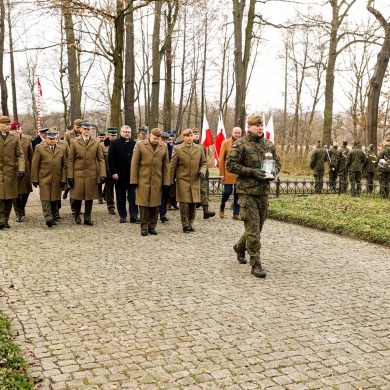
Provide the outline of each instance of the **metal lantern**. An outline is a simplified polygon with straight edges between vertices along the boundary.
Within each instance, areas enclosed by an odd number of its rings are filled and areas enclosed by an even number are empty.
[[[266,173],[266,179],[269,180],[274,180],[276,175],[276,164],[274,159],[273,161],[273,156],[270,152],[266,152],[268,153],[265,153],[264,158],[262,161],[261,169],[265,171]]]

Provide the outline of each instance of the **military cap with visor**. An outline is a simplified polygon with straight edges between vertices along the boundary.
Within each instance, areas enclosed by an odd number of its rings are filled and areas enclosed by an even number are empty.
[[[48,137],[46,138],[55,139],[57,137],[58,133],[59,132],[55,131],[51,130],[52,131],[47,131],[46,136]]]
[[[108,128],[107,131],[108,134],[113,135],[117,135],[118,131],[118,129],[116,128]]]
[[[89,122],[81,122],[80,124],[80,128],[81,127],[85,129],[90,129],[88,130],[92,129],[91,123]]]

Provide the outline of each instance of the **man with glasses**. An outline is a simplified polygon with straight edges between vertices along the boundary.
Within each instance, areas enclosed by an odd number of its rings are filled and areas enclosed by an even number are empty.
[[[161,137],[161,130],[158,128],[153,128],[148,140],[138,142],[132,157],[130,183],[136,187],[136,204],[140,207],[141,231],[141,236],[153,235],[157,235],[156,227],[158,218],[158,212],[162,197],[162,189],[169,188],[170,179],[169,172],[169,162],[167,146],[160,141]]]
[[[0,230],[11,227],[8,223],[13,201],[18,196],[17,181],[22,180],[25,175],[25,160],[20,139],[17,135],[10,133],[10,118],[6,116],[1,116],[0,119]]]
[[[262,117],[259,115],[253,115],[248,118],[248,135],[239,139],[233,143],[232,147],[228,154],[227,159],[226,169],[230,172],[237,174],[236,190],[239,195],[239,203],[241,207],[241,219],[244,223],[245,231],[238,241],[234,246],[234,250],[237,254],[237,259],[241,265],[246,263],[245,253],[247,250],[250,256],[251,272],[255,277],[264,278],[266,274],[262,267],[260,259],[260,235],[264,223],[267,217],[268,205],[268,196],[270,192],[270,185],[266,178],[266,172],[261,169],[263,160],[266,153],[271,153],[272,157],[276,164],[276,174],[278,174],[281,168],[281,164],[273,143],[265,138]]]
[[[195,231],[192,225],[195,218],[196,208],[196,203],[200,203],[200,179],[205,177],[207,166],[207,162],[203,151],[202,146],[194,143],[192,129],[187,129],[183,131],[183,142],[174,147],[173,155],[170,166],[171,172],[171,184],[176,180],[176,199],[179,203],[181,221],[184,234]]]
[[[94,199],[99,199],[98,183],[104,183],[106,175],[106,170],[104,161],[103,152],[98,140],[92,138],[90,134],[92,126],[89,122],[81,122],[81,136],[71,142],[67,170],[68,184],[71,189],[69,194],[73,200],[73,204],[75,215],[75,223],[81,224],[80,214],[82,201],[85,200],[84,224],[88,226],[94,225],[91,219],[92,206]]]
[[[130,172],[132,156],[136,142],[130,138],[131,134],[131,130],[130,126],[125,125],[120,128],[120,138],[112,141],[108,151],[108,158],[109,170],[115,184],[115,188],[117,208],[120,218],[120,223],[126,223],[127,219],[127,214],[126,199],[129,205],[130,223],[140,223],[140,219],[138,217],[138,207],[135,202],[135,187],[130,185]]]

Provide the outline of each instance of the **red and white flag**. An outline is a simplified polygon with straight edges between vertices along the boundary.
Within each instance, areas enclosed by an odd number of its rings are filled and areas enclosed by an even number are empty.
[[[37,83],[39,95],[42,96],[42,89],[39,76],[37,78]]]
[[[209,126],[206,116],[206,114],[204,114],[201,137],[201,144],[205,146],[206,147],[208,147],[214,144],[214,143],[210,127]]]
[[[265,129],[265,131],[266,139],[270,140],[273,144],[274,142],[274,128],[273,121],[273,117],[272,114],[269,120]]]
[[[220,113],[219,117],[217,133],[216,138],[215,150],[214,154],[215,160],[215,166],[219,168],[219,159],[220,151],[222,143],[226,138],[226,133],[222,118],[222,114]]]

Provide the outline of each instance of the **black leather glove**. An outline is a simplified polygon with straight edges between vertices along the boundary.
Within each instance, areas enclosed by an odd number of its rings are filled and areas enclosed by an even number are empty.
[[[205,177],[204,173],[200,172],[199,171],[199,176],[202,181],[203,179],[204,181]]]
[[[17,179],[21,180],[22,179],[25,177],[25,172],[23,171],[19,171],[17,174]]]
[[[103,176],[101,177],[100,178],[100,184],[104,184],[106,179],[107,178]]]
[[[70,178],[66,181],[68,181],[68,184],[70,188],[73,188],[74,186],[74,179],[72,178]]]
[[[62,197],[64,200],[67,199],[68,194],[69,190],[70,189],[66,189],[63,194],[63,197]]]
[[[130,187],[134,189],[136,189],[138,186],[138,184],[130,184]]]
[[[66,182],[60,182],[60,186],[61,188],[65,186],[66,184]]]
[[[265,181],[266,173],[264,170],[258,169],[252,169],[251,171],[251,175],[259,181],[261,182]]]
[[[36,189],[38,186],[38,182],[32,182],[33,185]]]
[[[163,190],[168,191],[166,190],[170,189],[170,185],[163,185]]]

